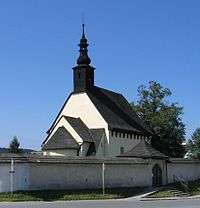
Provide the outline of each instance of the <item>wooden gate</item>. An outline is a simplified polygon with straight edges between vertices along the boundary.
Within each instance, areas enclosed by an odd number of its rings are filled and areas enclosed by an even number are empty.
[[[152,177],[153,175],[152,180],[152,185],[153,187],[157,187],[162,186],[162,171],[159,165],[158,164],[154,165],[154,166],[152,170]]]

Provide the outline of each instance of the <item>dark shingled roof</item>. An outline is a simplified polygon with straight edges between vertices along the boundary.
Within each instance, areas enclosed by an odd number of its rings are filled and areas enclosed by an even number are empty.
[[[65,127],[59,127],[53,135],[42,148],[42,150],[60,149],[79,149],[79,145],[78,144],[71,134],[67,131]]]
[[[120,155],[117,157],[131,157],[144,158],[167,159],[168,157],[162,153],[155,149],[148,143],[144,140],[140,140],[142,141],[133,148],[131,150]]]
[[[64,116],[64,117],[69,123],[73,128],[79,135],[83,140],[85,142],[94,142],[92,135],[90,132],[90,130],[88,128],[83,122],[80,118],[76,118],[67,116]]]
[[[99,128],[97,129],[90,129],[90,131],[93,136],[93,137],[94,140],[96,151],[101,141],[103,134],[105,134],[105,129],[103,128]]]
[[[144,135],[149,136],[153,134],[152,132],[137,115],[133,110],[129,103],[124,97],[123,95],[112,91],[108,90],[95,86],[94,86],[85,92],[87,93],[87,94],[97,109],[108,124],[110,130],[123,131],[127,132],[140,134]],[[67,102],[71,96],[72,95],[77,93],[73,92],[72,92],[65,102],[53,123],[49,130],[46,132],[49,134],[54,126],[58,118]]]
[[[113,130],[125,131],[132,132],[145,135],[151,135],[152,133],[151,131],[142,121],[136,114],[131,107],[127,100],[121,94],[117,93],[101,88],[94,86],[94,87],[90,89],[87,93],[91,100],[99,111],[108,124],[110,129]]]

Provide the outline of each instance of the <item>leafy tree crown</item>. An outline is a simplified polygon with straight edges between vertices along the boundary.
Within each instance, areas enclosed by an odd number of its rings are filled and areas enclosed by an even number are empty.
[[[9,148],[10,152],[13,153],[19,153],[20,151],[19,147],[20,145],[18,138],[15,136],[14,136],[10,143]]]
[[[179,106],[178,103],[170,103],[168,100],[172,94],[170,90],[161,86],[161,84],[155,81],[150,81],[148,87],[143,85],[139,86],[138,91],[138,100],[136,104],[132,103],[132,108],[136,111],[140,118],[144,120],[148,126],[152,129],[155,135],[152,139],[152,145],[159,150],[165,154],[172,157],[182,157],[184,153],[184,149],[181,143],[184,141],[185,131],[185,126],[182,120],[183,111],[183,107]]]

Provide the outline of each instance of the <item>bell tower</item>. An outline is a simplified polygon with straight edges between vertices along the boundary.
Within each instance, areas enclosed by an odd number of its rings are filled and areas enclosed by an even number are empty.
[[[79,56],[77,60],[77,67],[76,65],[73,69],[74,88],[74,92],[82,92],[86,91],[94,86],[94,67],[90,66],[91,61],[88,55],[88,50],[87,48],[89,44],[87,43],[87,39],[85,35],[84,23],[83,25],[82,23],[82,36],[80,40],[79,46],[80,48],[79,52],[80,52]]]

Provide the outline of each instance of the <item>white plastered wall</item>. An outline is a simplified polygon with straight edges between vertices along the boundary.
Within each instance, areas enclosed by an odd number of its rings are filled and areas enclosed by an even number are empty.
[[[106,187],[123,187],[146,186],[152,186],[152,169],[155,164],[157,164],[161,167],[163,174],[163,184],[166,184],[166,162],[163,160],[157,160],[153,159],[143,160],[144,163],[139,164],[130,161],[134,161],[134,159],[120,160],[120,158],[117,160],[115,159],[109,160],[108,164],[105,160],[85,160],[81,161],[77,159],[63,163],[58,163],[40,162],[40,161],[32,163],[26,162],[18,163],[20,162],[14,163],[14,190],[23,190],[46,189],[69,189],[98,188],[102,188],[102,162],[105,161],[105,183]],[[200,178],[200,163],[193,161],[185,162],[175,162],[167,163],[168,183],[173,182],[173,174],[186,180],[195,180]],[[0,192],[10,192],[10,163],[0,162]]]
[[[106,133],[104,136],[107,144],[109,141],[109,136],[108,125],[94,105],[86,93],[81,93],[77,94],[72,94],[71,96],[65,105],[62,111],[56,121],[53,131],[51,132],[47,142],[50,138],[55,132],[59,127],[63,126],[76,138],[77,142],[81,144],[83,142],[81,138],[74,130],[66,120],[67,119],[61,118],[63,115],[77,118],[80,117],[84,123],[85,123],[88,128],[104,128]],[[99,150],[99,155],[105,154],[106,150]],[[104,148],[108,148],[106,144],[104,144]]]
[[[77,118],[80,117],[84,123],[89,127],[87,128],[108,128],[108,126],[106,122],[96,108],[86,93],[81,93],[77,94],[72,94],[68,101],[64,107],[60,115],[57,120],[57,122],[62,115],[69,116]]]
[[[42,164],[36,163],[30,164],[30,189],[87,189],[102,188],[102,163],[90,163],[88,164],[84,163],[80,164],[76,163],[60,164]],[[123,187],[146,186],[152,186],[152,169],[154,164],[158,164],[162,168],[163,174],[163,184],[165,184],[165,174],[166,176],[165,167],[165,162],[161,160],[146,160],[147,163],[141,164],[113,162],[114,163],[105,163],[105,187]]]
[[[38,162],[30,163],[16,163],[14,167],[15,172],[14,175],[14,190],[31,190],[54,189],[83,189],[90,188],[88,189],[101,188],[102,186],[102,162],[95,160],[93,162],[88,160],[80,163],[75,160],[68,163],[50,163],[40,162],[38,159]],[[146,186],[151,186],[151,165],[145,164],[141,164],[127,163],[125,162],[119,163],[115,161],[106,164],[105,175],[105,183],[106,187],[123,187]],[[0,192],[6,192],[10,191],[10,174],[9,176],[10,164],[8,163],[0,163]]]
[[[29,165],[26,163],[14,163],[13,183],[13,189],[14,191],[19,190],[28,190],[29,180]],[[10,163],[0,163],[0,192],[9,192],[11,191],[10,168]]]
[[[168,183],[172,183],[176,181],[177,179],[189,181],[192,180],[200,179],[200,162],[191,162],[193,161],[187,162],[180,162],[176,161],[178,162],[172,162],[167,164],[167,165]]]
[[[142,140],[138,139],[127,137],[127,135],[123,138],[121,133],[121,137],[119,136],[120,134],[118,133],[116,138],[115,133],[114,131],[113,137],[110,131],[109,135],[110,141],[108,149],[108,152],[109,156],[116,156],[120,155],[120,148],[122,147],[124,148],[124,152],[126,152],[130,150],[135,146]]]

